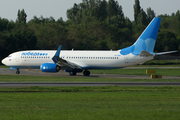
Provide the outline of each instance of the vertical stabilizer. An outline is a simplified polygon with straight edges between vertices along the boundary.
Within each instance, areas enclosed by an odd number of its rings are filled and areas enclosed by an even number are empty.
[[[153,54],[154,49],[155,45],[158,32],[160,24],[161,18],[159,17],[155,17],[147,27],[137,40],[133,45],[127,48],[121,50],[120,53],[123,55],[127,55],[131,53],[134,55],[138,55],[142,52],[140,51],[146,51],[152,54]]]

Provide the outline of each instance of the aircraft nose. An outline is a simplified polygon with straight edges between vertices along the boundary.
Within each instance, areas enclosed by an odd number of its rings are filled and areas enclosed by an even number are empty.
[[[5,66],[6,62],[6,59],[4,59],[1,61]]]

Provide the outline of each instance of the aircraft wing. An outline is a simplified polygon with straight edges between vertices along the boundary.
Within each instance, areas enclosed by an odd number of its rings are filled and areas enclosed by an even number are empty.
[[[66,68],[71,69],[77,69],[82,70],[81,66],[77,65],[78,64],[73,63],[61,58],[59,58],[60,53],[61,49],[62,46],[60,45],[56,53],[52,59],[54,62],[55,63],[61,67],[64,68],[68,69]]]

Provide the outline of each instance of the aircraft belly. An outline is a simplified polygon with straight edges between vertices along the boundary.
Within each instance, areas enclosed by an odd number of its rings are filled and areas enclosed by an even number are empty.
[[[85,68],[98,69],[108,69],[119,68],[123,67],[123,62],[120,60],[85,60],[83,61],[74,61],[74,63],[79,65],[83,67],[81,68]]]

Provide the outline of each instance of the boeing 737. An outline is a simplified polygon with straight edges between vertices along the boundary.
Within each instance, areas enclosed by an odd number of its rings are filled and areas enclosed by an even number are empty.
[[[120,50],[114,51],[81,51],[71,50],[67,51],[61,50],[61,44],[59,47],[57,51],[49,50],[39,50],[21,51],[10,54],[10,55],[2,60],[3,64],[10,67],[10,69],[16,70],[17,75],[18,74],[20,73],[19,69],[41,69],[42,72],[59,72],[59,70],[64,70],[70,74],[71,75],[75,75],[79,72],[83,72],[84,76],[88,76],[90,75],[90,71],[88,70],[95,69],[117,69],[126,67],[131,66],[145,62],[153,59],[155,55],[159,55],[171,53],[175,52],[177,51],[173,51],[158,53],[153,53],[154,49],[158,32],[160,24],[161,18],[159,17],[155,17],[143,32],[137,40],[132,46]]]

